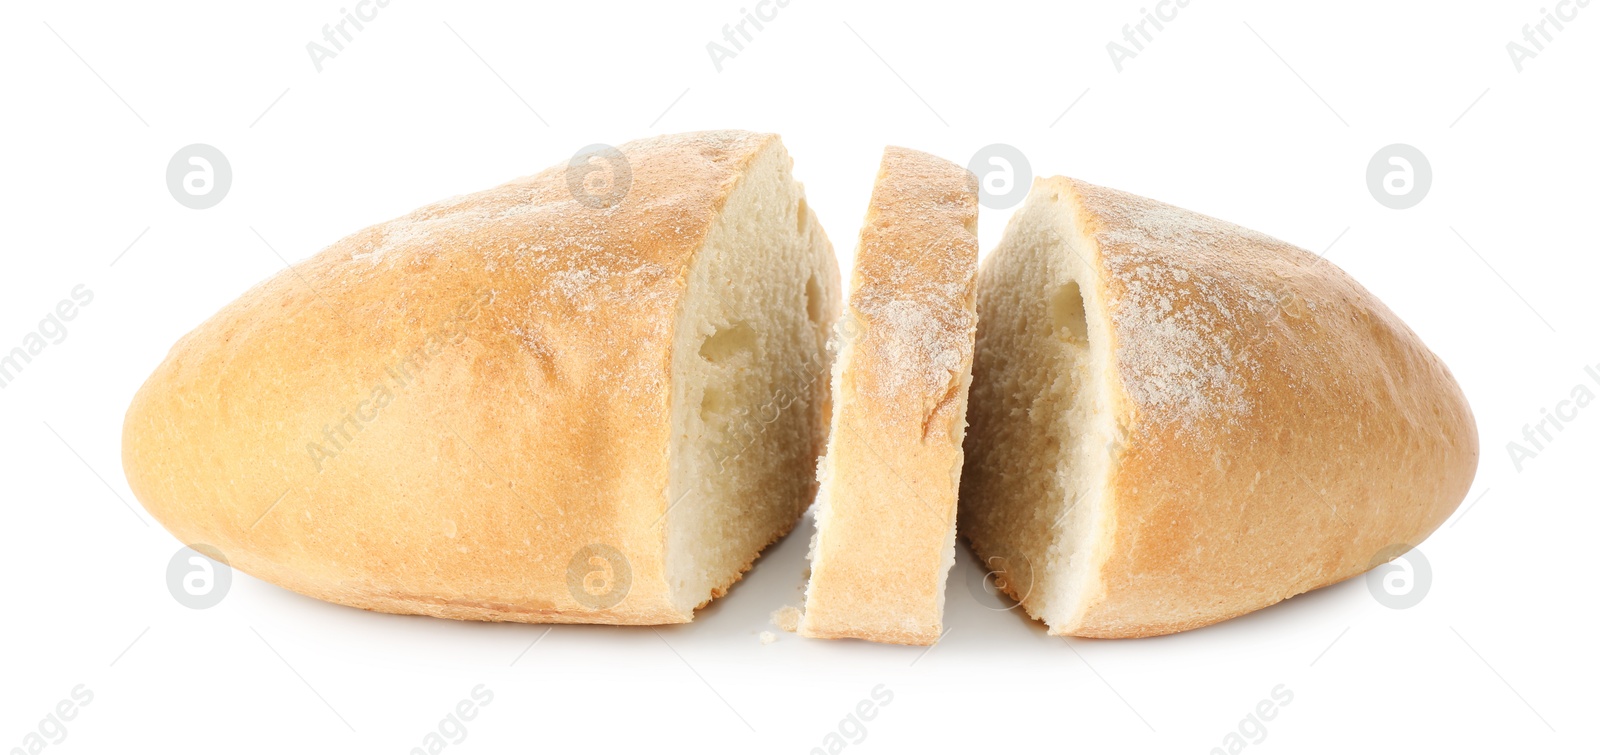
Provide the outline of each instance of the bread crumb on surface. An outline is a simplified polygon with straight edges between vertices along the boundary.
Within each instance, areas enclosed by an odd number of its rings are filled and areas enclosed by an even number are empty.
[[[772,631],[763,631],[759,633],[759,638],[762,645],[769,645],[773,643],[777,640],[777,636]]]
[[[774,625],[787,632],[796,632],[801,618],[801,610],[793,605],[786,605],[773,612],[771,616],[771,621]]]

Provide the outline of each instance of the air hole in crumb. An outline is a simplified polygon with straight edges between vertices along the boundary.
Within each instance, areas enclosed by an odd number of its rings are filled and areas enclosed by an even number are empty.
[[[732,402],[726,392],[708,386],[702,397],[701,413],[703,420],[727,415],[732,406]]]
[[[756,332],[745,323],[739,322],[729,326],[720,328],[703,342],[699,350],[701,357],[714,364],[726,362],[741,355],[753,352],[756,347],[757,337]]]
[[[814,274],[808,280],[805,288],[806,306],[807,316],[812,323],[820,325],[822,321],[822,292]]]
[[[804,234],[807,230],[809,211],[806,199],[802,197],[799,201],[797,208],[797,231]]]
[[[1086,315],[1079,285],[1074,281],[1059,287],[1051,298],[1050,305],[1051,322],[1055,330],[1066,340],[1082,343],[1087,341],[1087,326]]]

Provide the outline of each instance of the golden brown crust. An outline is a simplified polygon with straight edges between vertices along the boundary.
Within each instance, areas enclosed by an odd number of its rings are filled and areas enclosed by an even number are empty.
[[[959,166],[914,150],[889,146],[882,161],[858,247],[848,311],[840,327],[844,350],[836,386],[836,416],[824,466],[825,488],[801,634],[824,638],[856,638],[903,644],[930,644],[941,636],[942,593],[953,545],[953,531],[975,323],[977,184],[972,174]]]
[[[657,137],[622,146],[631,170],[631,190],[610,208],[577,200],[564,165],[479,193],[447,200],[350,236],[258,286],[180,340],[133,400],[124,426],[124,466],[131,488],[150,512],[185,543],[209,543],[245,572],[321,599],[374,610],[464,619],[651,624],[690,620],[673,602],[663,573],[673,331],[690,264],[735,183],[758,153],[778,145],[774,135],[724,131]],[[568,570],[581,549],[598,542],[626,558],[631,583],[624,601],[609,607],[579,603]],[[603,563],[576,563],[578,579]]]
[[[1450,516],[1471,485],[1479,456],[1476,429],[1468,403],[1447,368],[1396,315],[1340,269],[1315,255],[1259,233],[1144,198],[1059,177],[1043,182],[1034,191],[1060,191],[1091,243],[1101,294],[1111,316],[1117,376],[1113,401],[1122,438],[1108,484],[1105,523],[1096,546],[1097,580],[1080,622],[1051,632],[1094,637],[1142,637],[1205,626],[1362,573],[1389,547],[1416,545]]]

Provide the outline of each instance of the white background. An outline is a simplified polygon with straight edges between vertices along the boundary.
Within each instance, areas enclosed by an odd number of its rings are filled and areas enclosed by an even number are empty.
[[[1245,752],[1574,751],[1595,746],[1594,537],[1600,406],[1587,407],[1518,472],[1505,447],[1573,390],[1600,359],[1595,232],[1599,4],[1584,9],[1517,73],[1506,49],[1551,1],[1299,4],[1194,0],[1117,73],[1106,50],[1145,3],[979,3],[968,7],[795,0],[717,73],[705,48],[748,2],[511,4],[393,2],[317,73],[306,50],[342,5],[322,2],[6,4],[0,24],[4,257],[0,281],[0,351],[10,351],[79,283],[95,298],[0,396],[4,614],[0,677],[0,746],[10,751],[80,683],[95,695],[46,752],[409,752],[479,683],[495,696],[446,752],[627,751],[810,752],[879,684],[894,697],[844,751],[1210,752],[1280,683],[1294,695]],[[1474,486],[1456,516],[1420,546],[1433,576],[1416,608],[1386,609],[1358,578],[1215,627],[1152,640],[1063,642],[1017,613],[984,609],[965,586],[974,565],[964,546],[948,588],[947,637],[931,650],[781,637],[761,646],[771,610],[800,600],[808,519],[692,625],[659,629],[479,624],[373,614],[313,601],[238,573],[220,606],[191,611],[167,594],[166,565],[180,544],[138,507],[120,472],[120,426],[129,398],[178,337],[249,287],[347,233],[449,195],[475,191],[565,160],[583,145],[710,127],[779,131],[846,267],[882,147],[893,142],[965,162],[980,146],[1001,141],[1023,150],[1037,175],[1068,174],[1239,222],[1326,255],[1386,302],[1453,368],[1479,420],[1483,456]],[[214,209],[188,210],[167,193],[165,167],[178,148],[199,141],[221,149],[235,173],[230,194]],[[1398,142],[1419,147],[1434,168],[1431,192],[1412,210],[1385,209],[1367,192],[1365,166],[1379,147]],[[983,211],[983,249],[998,240],[1007,212]]]

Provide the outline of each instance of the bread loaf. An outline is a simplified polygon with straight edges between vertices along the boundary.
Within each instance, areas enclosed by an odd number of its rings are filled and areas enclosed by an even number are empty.
[[[721,130],[641,140],[476,194],[453,198],[356,233],[252,289],[179,341],[134,398],[124,426],[124,466],[131,487],[145,507],[183,542],[211,545],[240,570],[306,595],[366,609],[461,619],[639,624],[682,622],[739,578],[764,547],[790,530],[814,496],[813,464],[824,445],[828,406],[826,338],[839,306],[837,262],[777,136]]]
[[[1159,202],[1065,178],[1039,179],[979,274],[977,339],[959,529],[1027,613],[1046,622],[1054,635],[1141,637],[1205,626],[1356,575],[1418,543],[1450,516],[1471,485],[1479,454],[1471,410],[1447,368],[1396,315],[1332,263],[1268,236]]]

